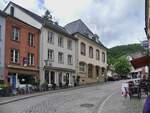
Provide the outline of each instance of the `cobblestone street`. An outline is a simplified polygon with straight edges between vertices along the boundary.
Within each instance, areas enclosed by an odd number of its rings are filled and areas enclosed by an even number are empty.
[[[18,101],[6,104],[0,106],[0,113],[140,113],[142,110],[143,104],[145,99],[144,96],[141,100],[137,99],[132,99],[126,98],[126,99],[121,96],[121,85],[122,81],[118,81],[120,82],[116,82],[108,83],[103,85],[99,85],[90,87],[82,88],[73,90],[69,90],[64,92],[60,92],[49,94],[42,96],[33,97],[28,99]]]

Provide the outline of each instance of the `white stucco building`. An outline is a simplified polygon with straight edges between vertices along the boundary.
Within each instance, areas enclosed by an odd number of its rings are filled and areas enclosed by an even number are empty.
[[[4,54],[5,44],[5,17],[6,15],[2,12],[0,10],[0,81],[3,80],[4,80],[4,65],[5,67],[4,62],[4,56],[5,52]]]
[[[55,83],[57,86],[68,85],[74,85],[75,71],[76,59],[75,58],[75,38],[70,35],[61,27],[55,23],[48,23],[43,27],[41,31],[40,50],[40,77],[41,83],[45,82],[45,81],[51,84]]]

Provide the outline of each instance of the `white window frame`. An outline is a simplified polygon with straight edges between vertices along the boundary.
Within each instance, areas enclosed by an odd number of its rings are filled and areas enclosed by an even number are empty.
[[[72,55],[68,55],[68,65],[73,65],[73,60]]]
[[[54,50],[50,49],[48,49],[48,60],[52,62],[54,61]]]
[[[93,52],[93,47],[90,46],[89,49],[89,58],[93,58],[94,57]]]
[[[34,65],[34,54],[32,53],[28,53],[28,65]]]
[[[87,56],[86,55],[86,44],[82,42],[81,41],[80,47],[81,55]]]
[[[19,63],[19,50],[18,49],[11,49],[11,62],[13,62],[13,63]],[[12,51],[13,51],[13,56],[12,56]],[[16,56],[16,54],[18,55]],[[18,53],[18,54],[17,53]]]
[[[63,47],[64,45],[64,40],[63,36],[59,35],[58,38],[58,45],[59,47]]]
[[[54,44],[54,32],[50,32],[49,30],[48,35],[48,43],[53,44]]]
[[[64,62],[64,53],[62,52],[58,52],[58,63],[63,64]],[[61,55],[63,56],[60,56]]]
[[[69,40],[68,38],[67,43],[67,48],[71,50],[72,50],[72,40]]]
[[[86,64],[84,63],[79,63],[79,71],[82,72],[86,72]],[[83,64],[85,65],[80,65]]]
[[[28,36],[28,45],[32,47],[34,47],[34,34],[33,33],[29,33]]]
[[[20,29],[16,27],[13,27],[12,30],[13,33],[12,40],[17,41],[19,41],[20,35]]]

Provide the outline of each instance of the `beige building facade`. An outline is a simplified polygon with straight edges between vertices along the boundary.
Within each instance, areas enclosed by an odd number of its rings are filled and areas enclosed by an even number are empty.
[[[68,31],[68,32],[73,34],[77,39],[76,44],[76,64],[77,82],[79,82],[81,84],[91,83],[99,81],[104,81],[105,76],[106,78],[107,60],[107,54],[106,49],[101,43],[98,36],[92,33],[82,21],[82,20],[78,19],[80,20],[78,20],[66,25],[65,27]],[[73,30],[72,28],[73,25]],[[75,28],[77,29],[74,29]]]

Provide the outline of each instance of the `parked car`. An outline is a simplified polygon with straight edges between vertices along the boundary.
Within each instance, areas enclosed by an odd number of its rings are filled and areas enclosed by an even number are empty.
[[[107,77],[107,81],[115,81],[115,78],[113,77]]]
[[[17,88],[19,93],[29,93],[33,91],[34,90],[34,86],[33,86],[30,84],[19,84]]]

